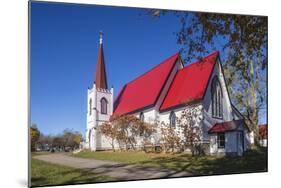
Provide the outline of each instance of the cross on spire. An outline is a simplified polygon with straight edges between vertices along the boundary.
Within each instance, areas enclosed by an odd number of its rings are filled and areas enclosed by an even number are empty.
[[[103,32],[101,31],[99,32],[100,36],[100,40],[99,41],[101,45],[102,43]]]

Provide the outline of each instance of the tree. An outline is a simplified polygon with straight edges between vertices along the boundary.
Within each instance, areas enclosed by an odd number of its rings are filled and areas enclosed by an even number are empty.
[[[202,130],[201,123],[200,123],[202,119],[202,107],[198,106],[200,107],[188,107],[184,109],[181,113],[181,117],[177,119],[177,124],[178,124],[181,131],[182,137],[183,138],[182,142],[184,146],[184,148],[190,148],[193,155],[202,153],[201,148],[201,140]]]
[[[205,54],[209,53],[215,49],[219,49],[225,51],[223,59],[225,60],[223,66],[224,66],[226,81],[229,87],[229,90],[232,101],[243,114],[250,129],[255,132],[255,138],[258,138],[258,126],[259,116],[266,107],[266,102],[267,98],[266,93],[267,46],[268,22],[267,17],[259,16],[236,15],[218,14],[214,13],[184,12],[177,11],[173,13],[179,18],[181,29],[176,32],[177,39],[177,43],[182,45],[181,53],[184,57],[184,62],[189,62],[194,59],[200,59]],[[149,13],[155,17],[161,17],[171,12],[160,10],[149,10]]]
[[[106,137],[111,140],[110,143],[112,147],[112,150],[115,151],[115,142],[117,138],[117,131],[116,126],[113,125],[115,124],[108,122],[103,123],[99,128],[99,131]]]
[[[163,144],[162,144],[164,151],[168,152],[171,148],[171,150],[173,153],[176,148],[181,148],[181,140],[180,136],[179,131],[172,127],[168,124],[165,124],[163,121],[161,124],[161,129],[160,127],[162,138]]]
[[[40,132],[39,129],[38,129],[36,124],[32,124],[32,126],[30,128],[30,137],[31,147],[31,151],[35,151],[36,150],[36,146],[40,136]]]
[[[36,147],[38,147],[43,150],[53,150],[51,149],[65,150],[68,146],[72,150],[79,148],[80,144],[83,140],[82,134],[80,132],[69,129],[64,130],[62,133],[54,135],[45,135],[42,133],[40,133],[35,124],[30,128],[31,130],[31,140],[33,151],[36,145]]]
[[[125,145],[126,150],[130,148],[134,150],[136,149],[137,139],[137,137],[143,136],[148,137],[155,131],[153,125],[146,123],[142,121],[138,118],[132,115],[126,115],[118,116],[120,115],[116,115],[111,117],[109,122],[107,123],[102,124],[99,129],[103,135],[104,134],[107,137],[111,139],[111,144],[114,149],[114,143],[115,139],[119,144],[119,148],[122,149],[122,145]]]
[[[81,133],[71,130],[67,129],[63,131],[62,140],[63,138],[63,146],[65,147],[69,147],[73,150],[77,148],[79,148],[80,142],[82,141],[82,137]]]
[[[64,150],[66,146],[65,143],[65,142],[62,135],[58,134],[59,135],[53,136],[51,149],[55,148],[60,150]]]
[[[41,150],[49,150],[52,145],[53,141],[53,137],[50,135],[45,135],[42,133],[40,133],[40,135],[39,139],[37,143]]]
[[[121,116],[113,116],[110,121],[113,125],[116,131],[116,139],[119,145],[119,147],[121,150],[123,143],[125,146],[126,151],[131,146],[132,149],[135,149],[136,140],[133,136],[134,133],[135,135],[136,130],[134,130],[135,128],[134,124],[137,124],[138,122],[137,118],[135,116],[129,115],[125,115]]]
[[[81,133],[77,131],[75,131],[74,134],[74,138],[73,139],[75,146],[75,148],[79,148],[80,144],[83,140],[83,137]]]

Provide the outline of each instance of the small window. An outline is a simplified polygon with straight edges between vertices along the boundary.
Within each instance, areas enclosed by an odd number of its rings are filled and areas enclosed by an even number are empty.
[[[170,127],[171,127],[175,128],[176,126],[176,116],[174,112],[172,111],[170,114]]]
[[[89,115],[93,114],[92,113],[92,99],[90,99],[89,102]]]
[[[218,148],[225,148],[225,134],[223,133],[219,133],[218,136],[217,141],[218,139]]]
[[[101,101],[101,114],[107,114],[107,103],[108,103],[106,99],[104,98],[102,98]]]
[[[139,116],[139,119],[142,121],[144,121],[144,115],[142,111]]]

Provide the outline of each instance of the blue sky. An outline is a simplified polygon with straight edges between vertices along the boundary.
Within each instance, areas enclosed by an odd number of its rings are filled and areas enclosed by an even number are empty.
[[[73,128],[84,133],[86,126],[86,111],[87,89],[92,83],[96,65],[99,42],[99,31],[102,30],[104,34],[103,42],[104,46],[105,60],[109,85],[114,87],[115,97],[123,85],[175,53],[181,48],[176,43],[176,37],[173,33],[181,28],[176,17],[171,16],[167,16],[166,19],[160,19],[149,17],[143,9],[135,9],[84,5],[41,3],[32,3],[31,8],[31,116],[32,122],[37,124],[41,131],[46,134],[55,134],[60,132],[67,128]]]
[[[31,5],[31,121],[36,124],[43,133],[48,134],[56,134],[62,132],[64,129],[69,128],[79,131],[84,134],[86,127],[86,114],[87,88],[92,85],[96,65],[99,42],[99,31],[102,30],[104,34],[103,40],[106,66],[108,81],[108,85],[114,87],[114,95],[116,96],[124,84],[138,76],[180,50],[181,46],[176,44],[176,35],[173,33],[179,30],[181,25],[178,19],[173,15],[166,15],[164,19],[151,18],[144,9],[124,8],[71,4],[33,2]]]

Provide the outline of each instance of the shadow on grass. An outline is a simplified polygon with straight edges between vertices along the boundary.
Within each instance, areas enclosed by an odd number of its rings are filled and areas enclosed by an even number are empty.
[[[219,157],[215,156],[192,156],[188,154],[180,154],[172,155],[169,157],[162,156],[160,157],[155,157],[148,160],[136,163],[130,164],[123,163],[114,165],[103,165],[96,168],[89,169],[87,170],[96,172],[104,174],[109,173],[117,170],[117,174],[114,174],[121,180],[148,179],[158,178],[181,177],[193,176],[208,175],[231,174],[238,173],[267,172],[267,152],[265,148],[260,148],[258,149],[246,152],[243,157],[235,157],[223,156]]]
[[[248,151],[241,157],[235,157],[225,156],[221,157],[211,156],[192,156],[188,154],[185,154],[173,157],[168,158],[162,157],[157,157],[150,160],[139,163],[139,164],[144,165],[155,166],[163,168],[173,169],[178,173],[184,171],[191,172],[194,176],[201,175],[224,174],[240,173],[263,172],[267,172],[267,166],[268,162],[267,155],[267,148],[259,148],[254,150]]]
[[[159,178],[182,177],[192,176],[209,175],[229,174],[238,173],[265,172],[267,171],[267,150],[264,148],[259,148],[257,149],[246,152],[243,157],[230,157],[224,156],[225,157],[208,156],[192,156],[188,154],[177,154],[167,157],[159,155],[149,159],[135,163],[104,164],[95,168],[77,169],[56,166],[52,166],[49,164],[45,168],[37,163],[37,171],[35,175],[32,179],[32,186],[53,185],[72,184],[87,183],[106,182],[122,180],[128,180],[151,179]],[[110,176],[104,176],[100,174],[105,174]],[[45,169],[49,167],[49,171]]]
[[[267,148],[256,148],[245,153],[244,157],[230,157],[226,156],[222,157],[214,156],[192,156],[188,154],[169,154],[167,155],[151,153],[142,156],[143,154],[138,155],[134,155],[125,153],[121,155],[118,153],[110,153],[110,155],[107,153],[83,153],[82,157],[98,159],[101,157],[106,160],[108,159],[121,163],[118,167],[117,165],[116,168],[120,167],[124,167],[124,164],[131,165],[136,164],[141,167],[156,167],[160,170],[165,169],[170,171],[170,173],[172,169],[176,175],[182,172],[188,172],[189,176],[191,176],[221,174],[244,173],[257,172],[263,172],[267,171]],[[103,172],[107,172],[107,169],[111,169],[111,166],[104,166],[99,169]],[[169,173],[168,172],[168,176],[172,176],[173,174]]]
[[[101,175],[97,175],[94,177],[91,175],[93,174],[91,170],[90,169],[88,170],[81,170],[79,171],[79,175],[73,177],[67,181],[65,181],[65,184],[69,184],[86,183],[90,183],[105,182],[112,181],[115,179],[111,178],[105,178],[105,177]],[[65,175],[67,175],[67,172],[65,172]],[[74,172],[76,171],[75,169]]]

